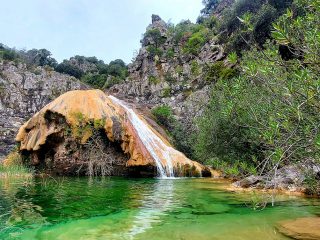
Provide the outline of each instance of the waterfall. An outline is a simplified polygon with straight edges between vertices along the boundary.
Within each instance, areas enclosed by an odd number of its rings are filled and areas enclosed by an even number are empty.
[[[156,135],[144,121],[142,121],[138,115],[122,101],[111,95],[109,97],[112,101],[114,103],[121,106],[125,111],[129,119],[140,139],[154,160],[156,164],[159,177],[164,178],[174,178],[174,171],[170,152],[177,151],[166,144],[161,138]],[[167,163],[163,164],[162,158]]]

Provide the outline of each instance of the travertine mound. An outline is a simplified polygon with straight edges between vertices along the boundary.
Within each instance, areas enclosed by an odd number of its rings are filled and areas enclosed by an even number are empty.
[[[152,166],[158,168],[158,175],[162,167],[167,176],[170,176],[170,168],[177,175],[185,175],[185,170],[188,169],[188,176],[192,172],[196,175],[206,172],[208,175],[208,169],[196,162],[190,160],[183,154],[172,147],[169,142],[165,139],[154,129],[139,115],[121,101],[111,96],[107,96],[100,90],[79,90],[67,92],[50,103],[38,112],[21,127],[15,140],[20,142],[20,151],[30,153],[40,153],[32,160],[35,165],[47,160],[42,159],[50,149],[53,163],[57,158],[61,162],[65,161],[69,162],[68,167],[63,164],[63,168],[73,169],[70,162],[74,161],[76,166],[78,155],[73,154],[71,159],[66,158],[65,152],[71,152],[67,149],[73,144],[64,144],[65,148],[61,148],[61,144],[66,142],[66,139],[72,138],[78,141],[76,148],[81,148],[81,145],[85,145],[94,135],[94,129],[98,129],[103,130],[108,141],[113,144],[116,143],[121,146],[122,154],[129,156],[125,163],[125,167]]]

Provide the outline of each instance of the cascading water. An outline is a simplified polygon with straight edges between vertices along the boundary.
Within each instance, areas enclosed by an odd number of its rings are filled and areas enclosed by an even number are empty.
[[[122,101],[111,95],[108,97],[116,104],[121,106],[125,111],[130,121],[139,137],[143,143],[147,150],[153,158],[156,164],[159,177],[164,178],[174,178],[174,171],[171,157],[169,153],[176,150],[164,143],[149,127],[145,122],[141,120],[137,114]],[[160,156],[162,156],[162,159],[165,159],[166,163],[164,164]]]

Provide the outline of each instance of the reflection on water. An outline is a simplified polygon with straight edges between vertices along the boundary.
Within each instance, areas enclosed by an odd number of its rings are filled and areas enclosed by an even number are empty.
[[[232,239],[246,240],[251,239],[288,239],[276,231],[275,226],[277,222],[281,220],[320,214],[320,201],[316,199],[301,198],[293,196],[278,196],[275,203],[275,207],[268,207],[262,211],[255,211],[248,207],[248,203],[252,198],[252,194],[229,192],[223,190],[224,184],[215,182],[209,179],[178,179],[174,180],[105,178],[78,178],[62,179],[37,179],[27,182],[18,180],[9,182],[0,180],[0,239],[44,239],[48,240],[65,239],[106,239],[110,240],[175,239],[191,240]]]
[[[174,188],[173,181],[175,180],[159,180],[155,185],[153,190],[149,193],[144,196],[142,201],[142,205],[139,209],[138,214],[134,218],[132,227],[127,234],[123,234],[129,237],[126,239],[134,239],[135,236],[146,231],[148,229],[152,227],[152,224],[161,222],[161,216],[168,214],[165,212],[171,209],[178,203],[174,201],[173,186]]]

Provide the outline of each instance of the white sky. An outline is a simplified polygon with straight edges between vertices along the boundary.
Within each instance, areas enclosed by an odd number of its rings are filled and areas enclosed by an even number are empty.
[[[178,23],[183,19],[190,19],[194,23],[202,8],[201,0],[0,0],[0,27],[1,31],[0,42],[10,47],[15,47],[18,49],[45,48],[52,52],[54,58],[61,61],[75,55],[94,56],[107,62],[119,58],[123,59],[126,63],[130,62],[134,51],[139,49],[141,36],[145,31],[147,25],[151,23],[151,14],[158,14],[163,20]]]

